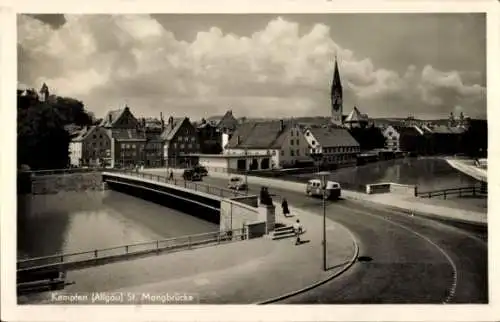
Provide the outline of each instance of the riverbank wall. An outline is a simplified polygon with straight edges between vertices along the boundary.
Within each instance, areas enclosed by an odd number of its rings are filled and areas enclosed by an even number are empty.
[[[95,190],[103,190],[104,188],[102,178],[102,174],[99,172],[94,172],[90,173],[76,173],[68,174],[46,175],[41,176],[31,175],[30,180],[31,185],[30,187],[31,193],[35,195],[44,194],[55,194],[61,192]],[[24,187],[27,183],[23,183]]]

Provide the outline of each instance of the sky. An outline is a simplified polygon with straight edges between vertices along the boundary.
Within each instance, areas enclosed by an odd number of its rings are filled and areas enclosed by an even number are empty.
[[[214,115],[220,115],[230,108],[237,117],[276,117],[327,116],[330,112],[329,96],[335,56],[337,56],[344,93],[344,114],[348,114],[354,106],[371,117],[414,117],[428,119],[449,117],[450,112],[463,113],[474,118],[486,118],[486,30],[484,14],[418,14],[404,13],[368,14],[355,13],[351,14],[300,14],[288,15],[252,14],[79,15],[18,15],[18,85],[39,88],[45,81],[53,94],[80,99],[98,118],[104,116],[107,111],[128,105],[136,116],[187,116],[194,120]]]

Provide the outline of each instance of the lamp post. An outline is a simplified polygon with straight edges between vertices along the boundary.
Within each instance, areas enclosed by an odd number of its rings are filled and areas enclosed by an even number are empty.
[[[327,178],[329,174],[329,172],[318,172],[318,174],[321,178],[322,191],[323,217],[323,243],[322,241],[323,247],[323,267],[324,271],[327,271],[327,267],[326,244],[326,194]]]
[[[249,149],[245,148],[245,189],[247,195],[248,193],[248,162],[248,150]]]

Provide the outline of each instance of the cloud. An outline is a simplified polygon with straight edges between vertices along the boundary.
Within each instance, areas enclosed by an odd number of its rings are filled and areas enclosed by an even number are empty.
[[[327,115],[329,110],[329,89],[333,67],[333,57],[338,54],[347,112],[356,104],[365,112],[372,116],[405,116],[409,113],[426,115],[447,114],[458,106],[468,114],[485,114],[485,88],[473,83],[465,83],[465,79],[477,79],[477,71],[441,71],[428,65],[420,69],[412,65],[402,74],[375,66],[371,60],[342,47],[331,38],[329,26],[318,23],[305,33],[301,33],[299,24],[279,18],[271,20],[265,28],[247,37],[226,33],[216,27],[198,33],[192,42],[178,40],[156,20],[147,15],[68,15],[64,25],[55,29],[30,16],[20,16],[18,24],[19,81],[37,87],[44,81],[57,94],[79,98],[97,115],[103,115],[109,108],[118,108],[127,102],[138,115],[159,115],[161,110],[164,114],[188,115],[194,118],[221,113],[231,107],[237,115],[258,116],[284,116]]]

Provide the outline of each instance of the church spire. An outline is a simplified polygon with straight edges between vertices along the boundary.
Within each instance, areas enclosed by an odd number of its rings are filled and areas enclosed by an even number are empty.
[[[331,88],[331,102],[332,108],[331,112],[332,116],[332,122],[337,125],[342,125],[343,99],[343,93],[338,64],[337,54],[335,56],[335,62],[333,78]]]
[[[40,94],[40,101],[45,102],[48,100],[49,96],[49,90],[47,85],[45,84],[47,83],[43,83],[43,84],[39,92]]]

